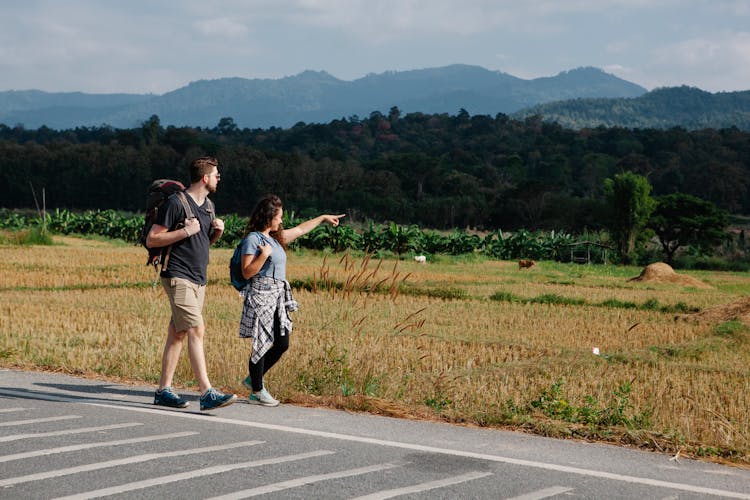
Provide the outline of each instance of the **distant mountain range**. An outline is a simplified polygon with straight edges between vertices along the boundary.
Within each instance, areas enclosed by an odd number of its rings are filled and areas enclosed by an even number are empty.
[[[135,128],[156,114],[162,125],[215,127],[221,118],[231,117],[239,128],[290,127],[299,122],[320,123],[355,115],[365,117],[376,111],[386,114],[394,105],[403,113],[419,112],[457,114],[462,108],[474,115],[494,115],[502,113],[518,118],[536,114],[567,127],[621,126],[631,128],[665,128],[680,126],[688,129],[736,127],[750,131],[750,91],[712,94],[695,88],[681,87],[659,89],[649,92],[642,87],[591,67],[574,69],[554,76],[527,80],[476,66],[452,65],[446,67],[374,74],[352,81],[340,80],[323,71],[306,71],[294,76],[277,79],[224,78],[215,80],[201,80],[162,95],[59,93],[50,93],[34,90],[0,92],[0,122],[12,127],[19,124],[34,129],[43,125],[55,129],[108,125],[117,128]]]
[[[108,125],[118,128],[135,128],[155,114],[159,117],[162,125],[213,127],[224,117],[231,117],[240,128],[289,127],[299,122],[325,122],[355,115],[365,117],[376,111],[386,113],[395,105],[404,113],[416,112],[456,114],[462,108],[472,114],[508,114],[543,103],[580,98],[629,98],[643,95],[647,89],[594,68],[579,68],[550,77],[527,80],[475,66],[453,65],[446,67],[374,74],[352,81],[340,80],[325,72],[306,71],[294,76],[277,79],[256,79],[228,78],[198,81],[162,95],[51,93],[34,90],[0,92],[0,122],[10,126],[20,124],[27,128],[38,128],[43,125],[55,129]]]

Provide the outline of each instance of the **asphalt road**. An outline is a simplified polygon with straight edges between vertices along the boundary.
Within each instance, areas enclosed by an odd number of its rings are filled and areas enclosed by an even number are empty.
[[[153,407],[153,387],[127,386],[54,374],[0,370],[0,499],[87,498],[245,498],[262,494],[268,498],[313,498],[530,499],[553,498],[639,499],[750,498],[750,471],[741,469],[606,445],[544,438],[525,434],[282,405],[273,409],[247,404],[246,400],[210,413],[198,412],[197,394],[186,394],[193,404],[183,411]]]

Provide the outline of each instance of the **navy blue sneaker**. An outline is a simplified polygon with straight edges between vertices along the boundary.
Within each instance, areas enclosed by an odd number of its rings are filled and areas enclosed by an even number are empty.
[[[213,388],[209,388],[200,398],[200,411],[206,411],[216,409],[230,405],[236,401],[237,396],[233,394],[225,394]]]
[[[175,408],[185,408],[189,406],[189,402],[179,396],[169,387],[164,387],[161,391],[157,390],[154,397],[154,404],[157,405]]]

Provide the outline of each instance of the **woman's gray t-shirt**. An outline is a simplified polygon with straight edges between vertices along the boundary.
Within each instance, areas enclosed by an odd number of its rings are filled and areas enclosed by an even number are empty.
[[[260,276],[270,277],[279,280],[286,280],[286,263],[287,259],[285,251],[278,241],[259,232],[251,232],[242,242],[241,255],[259,255],[261,242],[272,246],[272,253],[267,259],[257,275]]]

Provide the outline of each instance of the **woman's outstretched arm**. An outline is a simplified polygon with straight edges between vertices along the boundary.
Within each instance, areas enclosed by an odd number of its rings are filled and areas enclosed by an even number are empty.
[[[301,236],[309,232],[318,226],[323,223],[328,223],[335,227],[339,225],[339,220],[345,216],[345,214],[333,215],[325,214],[304,222],[292,228],[283,230],[282,233],[285,242],[288,243]]]

